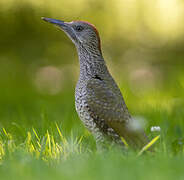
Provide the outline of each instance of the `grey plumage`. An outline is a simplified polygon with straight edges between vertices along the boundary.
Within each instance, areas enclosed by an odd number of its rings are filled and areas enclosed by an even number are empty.
[[[128,144],[135,148],[140,148],[144,146],[148,141],[148,140],[142,129],[135,129],[131,128],[131,125],[134,121],[130,115],[127,108],[122,95],[117,85],[108,70],[101,52],[100,40],[98,32],[95,27],[87,22],[81,21],[74,21],[69,23],[57,20],[50,19],[45,17],[44,20],[55,24],[58,26],[66,33],[76,46],[78,53],[80,65],[80,74],[78,82],[76,87],[75,94],[75,104],[77,112],[80,118],[86,127],[94,136],[96,140],[97,144],[102,145],[107,143],[123,144],[120,137],[122,137],[126,140]]]

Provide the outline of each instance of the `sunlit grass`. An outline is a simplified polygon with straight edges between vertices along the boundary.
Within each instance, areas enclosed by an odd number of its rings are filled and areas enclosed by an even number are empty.
[[[114,148],[102,151],[93,151],[85,147],[83,140],[83,137],[77,137],[71,136],[67,138],[62,134],[62,130],[55,123],[55,130],[57,131],[58,137],[55,136],[47,130],[44,136],[41,137],[37,131],[33,128],[27,132],[26,138],[21,143],[17,143],[15,137],[7,130],[5,128],[1,129],[0,140],[0,168],[1,178],[7,179],[11,179],[12,176],[14,180],[29,179],[40,179],[41,177],[45,179],[61,179],[94,179],[98,178],[106,180],[115,177],[119,179],[123,178],[139,179],[143,180],[151,176],[153,172],[157,174],[158,179],[163,180],[164,178],[169,179],[175,177],[180,177],[182,174],[182,159],[184,159],[184,144],[180,145],[177,143],[173,146],[178,152],[179,159],[175,156],[163,135],[160,140],[160,135],[156,136],[139,152],[132,151],[127,144],[127,149],[114,149]],[[152,145],[156,149],[152,152],[146,152]],[[177,168],[177,173],[174,172],[170,173],[170,168]]]
[[[0,142],[0,159],[2,163],[7,154],[15,153],[14,152],[21,149],[22,150],[29,154],[37,159],[41,159],[47,162],[50,161],[60,162],[62,160],[66,159],[72,155],[72,154],[79,155],[83,153],[88,153],[92,150],[86,149],[82,141],[83,137],[73,137],[73,135],[68,139],[65,138],[57,124],[56,125],[56,131],[58,132],[59,138],[57,138],[53,135],[47,130],[44,136],[40,137],[34,128],[32,128],[32,131],[27,131],[27,135],[23,142],[17,144],[16,141],[10,132],[9,132],[4,128],[3,127],[1,131]],[[139,151],[138,150],[138,157],[151,148],[155,149],[155,145],[154,145],[157,141],[157,147],[156,150],[160,146],[162,142],[158,142],[160,135],[157,135],[147,144]],[[126,151],[132,151],[124,138],[122,137],[122,141],[125,145],[126,146]],[[154,150],[154,151],[151,153],[156,155],[157,151]],[[184,153],[184,143],[183,146],[183,152],[181,153]],[[125,150],[121,149],[122,154]]]
[[[112,179],[116,177],[119,179],[125,178],[126,179],[155,179],[150,177],[156,177],[152,174],[157,174],[159,180],[181,177],[183,172],[184,147],[183,134],[183,123],[182,119],[184,112],[181,104],[176,105],[175,100],[172,105],[165,103],[169,108],[163,107],[162,103],[159,99],[166,101],[173,97],[171,91],[166,94],[161,92],[156,95],[154,100],[152,93],[148,93],[138,100],[132,99],[131,94],[127,89],[128,102],[130,105],[130,110],[135,109],[137,114],[142,113],[141,116],[146,119],[147,125],[144,127],[147,135],[149,136],[150,142],[139,151],[134,151],[127,146],[126,150],[109,148],[107,151],[99,151],[92,147],[94,140],[90,134],[86,132],[77,119],[75,110],[71,108],[72,102],[70,93],[63,96],[44,96],[40,104],[36,104],[42,99],[38,97],[31,98],[31,101],[18,101],[23,108],[19,108],[19,114],[14,113],[12,119],[8,116],[11,111],[5,108],[3,110],[7,112],[1,122],[6,121],[8,122],[1,125],[0,134],[0,171],[2,179],[9,179],[10,175],[14,180],[31,179],[81,179]],[[161,130],[157,132],[150,132],[150,126],[160,126]],[[67,127],[72,123],[71,131],[74,134],[66,133]],[[147,148],[154,147],[154,152],[149,152]],[[9,107],[7,103],[14,103],[10,100],[4,104]],[[27,123],[31,118],[35,121]],[[40,114],[42,119],[37,118]],[[43,107],[46,107],[43,112],[42,109]],[[28,128],[24,125],[28,123]],[[12,107],[16,108],[17,104]],[[174,167],[175,171],[171,171]]]
[[[65,159],[72,154],[80,154],[84,151],[81,150],[83,149],[82,144],[82,137],[78,137],[74,138],[72,135],[68,141],[62,134],[57,124],[56,125],[56,130],[58,131],[59,139],[55,137],[47,130],[46,134],[43,137],[39,137],[39,136],[34,128],[33,127],[32,131],[27,131],[27,135],[24,141],[18,144],[16,143],[16,139],[12,136],[10,132],[9,132],[3,128],[2,131],[0,139],[0,160],[3,161],[4,155],[5,157],[7,153],[10,154],[20,149],[35,157],[37,159],[41,159],[45,161],[48,161],[53,160],[57,162],[58,162],[62,159]]]

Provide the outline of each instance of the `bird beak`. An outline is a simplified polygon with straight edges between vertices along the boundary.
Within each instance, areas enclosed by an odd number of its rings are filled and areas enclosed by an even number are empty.
[[[70,39],[75,43],[77,42],[77,39],[75,34],[71,25],[71,23],[65,22],[60,20],[49,18],[42,17],[42,21],[43,20],[47,22],[51,23],[55,25],[65,32]]]
[[[42,17],[42,21],[43,20],[47,22],[51,23],[58,26],[62,28],[63,26],[63,28],[67,26],[67,25],[68,24],[63,21],[55,19],[50,18]]]

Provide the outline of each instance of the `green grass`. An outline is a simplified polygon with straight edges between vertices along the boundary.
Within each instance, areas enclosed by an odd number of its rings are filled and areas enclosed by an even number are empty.
[[[1,160],[0,173],[2,179],[69,179],[142,179],[184,179],[183,166],[184,157],[183,155],[184,151],[182,150],[178,155],[174,155],[168,148],[160,147],[165,142],[160,141],[157,145],[158,148],[154,154],[144,154],[137,157],[137,153],[132,151],[124,152],[118,149],[112,149],[108,151],[101,152],[95,151],[91,151],[83,144],[82,139],[76,139],[70,138],[70,140],[66,140],[58,130],[60,140],[55,140],[54,137],[47,132],[45,136],[40,139],[35,132],[28,132],[27,137],[23,143],[18,145],[14,143],[11,135],[4,131],[5,135],[4,142],[1,142]]]
[[[160,135],[160,138],[154,143],[155,153],[140,153],[140,151],[135,152],[130,149],[126,151],[110,148],[109,150],[100,152],[96,150],[95,142],[93,138],[84,127],[76,114],[74,104],[74,88],[63,90],[59,95],[44,95],[37,92],[30,86],[23,88],[21,83],[17,86],[11,83],[0,89],[1,98],[0,107],[0,173],[1,179],[10,179],[14,180],[29,179],[108,179],[157,179],[161,180],[166,179],[184,179],[184,168],[184,108],[183,93],[182,89],[173,87],[168,89],[167,84],[157,92],[153,91],[145,93],[140,96],[135,96],[128,87],[128,85],[124,85],[122,90],[130,111],[134,115],[145,119],[146,124],[145,130],[150,139]],[[161,132],[150,132],[150,126],[161,126]]]
[[[152,139],[160,134],[160,138],[154,143],[155,153],[140,153],[140,151],[135,152],[129,149],[126,152],[118,149],[112,149],[100,152],[96,150],[95,142],[93,138],[84,127],[78,117],[74,105],[74,88],[72,84],[71,89],[64,90],[60,93],[56,95],[44,95],[39,93],[29,84],[24,87],[21,83],[17,85],[12,83],[6,84],[1,83],[0,96],[1,100],[0,107],[0,179],[10,179],[14,180],[29,179],[108,179],[138,179],[142,180],[151,179],[157,179],[161,180],[166,179],[184,179],[184,173],[183,169],[184,165],[184,105],[182,88],[175,87],[173,82],[169,89],[166,83],[162,89],[146,92],[138,96],[133,94],[128,85],[124,84],[122,90],[131,114],[144,118],[147,123],[145,127],[146,134]],[[150,132],[150,126],[161,126],[161,132]]]
[[[4,114],[2,121],[0,132],[0,171],[1,179],[10,179],[14,180],[27,179],[102,179],[163,179],[184,179],[184,174],[183,170],[184,162],[184,149],[183,132],[184,124],[183,119],[184,115],[183,102],[176,103],[170,107],[160,106],[159,98],[154,99],[155,106],[140,106],[141,103],[145,104],[148,101],[146,97],[136,104],[134,104],[130,97],[129,106],[133,108],[141,116],[145,118],[148,122],[145,128],[150,140],[160,134],[160,138],[154,143],[155,153],[140,153],[140,151],[135,152],[130,149],[127,151],[111,148],[109,150],[100,152],[96,150],[94,139],[85,129],[78,118],[74,109],[72,91],[70,92],[63,92],[64,94],[57,97],[41,96],[34,96],[23,99],[9,99],[8,103],[4,102],[2,107]],[[151,125],[159,125],[161,128],[161,132],[150,132]],[[10,103],[14,109],[10,108]],[[63,102],[60,101],[62,98]]]

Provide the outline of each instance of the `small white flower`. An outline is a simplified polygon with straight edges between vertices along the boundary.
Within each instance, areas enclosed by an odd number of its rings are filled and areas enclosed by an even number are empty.
[[[161,131],[161,130],[160,126],[152,126],[151,128],[151,132],[160,131]]]

